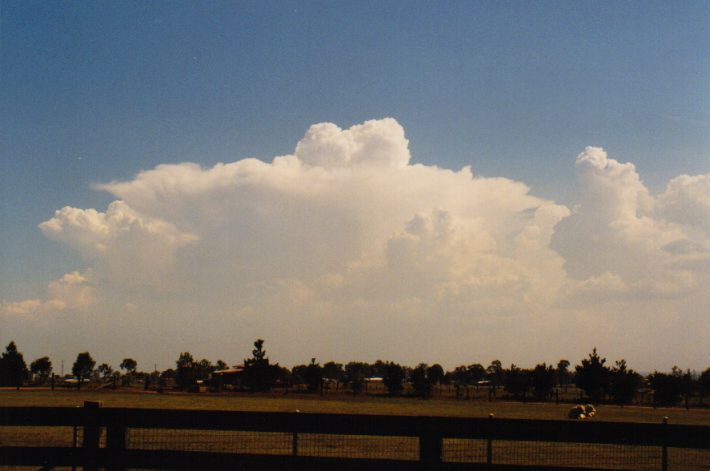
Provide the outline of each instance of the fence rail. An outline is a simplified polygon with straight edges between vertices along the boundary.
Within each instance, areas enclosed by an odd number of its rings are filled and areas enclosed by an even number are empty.
[[[78,465],[88,469],[164,468],[215,469],[442,469],[518,469],[529,465],[549,469],[669,469],[669,451],[693,457],[690,461],[681,458],[679,468],[691,463],[710,464],[710,426],[586,421],[431,417],[143,409],[103,408],[89,404],[81,408],[0,407],[0,431],[24,431],[29,440],[4,440],[0,432],[0,465],[57,467]],[[52,443],[54,429],[73,430],[72,442]],[[517,460],[510,458],[522,449],[529,450],[530,457]],[[631,451],[642,454],[644,459],[624,458]]]

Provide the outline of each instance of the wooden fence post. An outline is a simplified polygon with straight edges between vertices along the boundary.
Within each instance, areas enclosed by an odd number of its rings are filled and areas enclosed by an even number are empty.
[[[430,469],[437,469],[442,461],[443,438],[437,430],[433,419],[429,417],[421,417],[422,425],[419,436],[420,462]]]
[[[108,462],[106,466],[107,471],[124,471],[124,452],[126,449],[126,441],[127,429],[123,417],[115,416],[107,425],[106,448]]]
[[[490,413],[488,417],[489,419],[487,429],[487,440],[486,461],[487,465],[492,465],[493,457],[493,450],[492,443],[493,441],[492,438],[494,413]]]
[[[85,471],[98,471],[99,445],[101,432],[101,428],[96,425],[97,421],[97,412],[101,405],[101,401],[84,401],[85,421],[83,431],[83,440],[82,444],[84,460],[83,466]]]
[[[662,471],[668,471],[668,449],[667,445],[668,441],[668,418],[667,416],[663,418],[663,426],[662,435],[663,439],[662,452]]]
[[[294,423],[294,429],[292,433],[292,456],[296,457],[297,456],[298,456],[298,425],[301,421],[298,421],[298,416],[296,416],[296,419]],[[296,414],[300,414],[300,410],[296,410]]]

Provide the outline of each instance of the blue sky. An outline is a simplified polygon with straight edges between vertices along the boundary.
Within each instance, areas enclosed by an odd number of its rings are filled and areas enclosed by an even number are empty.
[[[371,119],[394,118],[405,131],[412,162],[454,170],[470,165],[475,176],[504,177],[527,184],[533,195],[571,207],[580,202],[574,158],[588,146],[602,146],[613,160],[633,163],[651,194],[661,193],[672,177],[710,172],[710,5],[706,2],[419,2],[18,2],[1,0],[0,5],[0,124],[1,192],[0,299],[7,303],[40,296],[48,284],[73,270],[82,271],[94,265],[84,254],[45,237],[37,226],[65,206],[103,210],[117,196],[93,189],[94,184],[130,180],[139,172],[166,163],[194,162],[206,167],[254,156],[269,163],[274,156],[291,154],[312,123],[331,122],[345,129]]]

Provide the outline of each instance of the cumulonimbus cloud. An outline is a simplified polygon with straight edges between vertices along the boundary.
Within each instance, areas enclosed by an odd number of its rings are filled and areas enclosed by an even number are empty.
[[[576,158],[581,200],[574,210],[531,194],[526,184],[504,178],[477,177],[469,167],[453,170],[412,163],[404,130],[394,119],[373,120],[344,130],[329,122],[313,125],[291,153],[268,162],[248,158],[207,168],[191,163],[164,164],[138,174],[132,180],[95,185],[117,198],[105,211],[65,207],[39,226],[45,235],[78,251],[87,260],[92,296],[84,293],[74,305],[67,301],[61,308],[102,308],[96,299],[142,314],[142,303],[133,298],[155,291],[160,299],[181,299],[186,306],[161,309],[184,322],[194,310],[219,312],[224,326],[243,315],[258,316],[278,331],[280,320],[317,322],[324,331],[341,324],[357,330],[358,315],[364,320],[372,311],[414,325],[423,317],[465,321],[513,316],[521,326],[548,311],[587,312],[601,299],[633,303],[641,296],[673,297],[698,291],[710,271],[710,175],[675,177],[661,195],[651,195],[632,164],[611,159],[602,148],[589,147]],[[2,304],[5,314],[49,313],[70,295],[51,293],[46,298]],[[147,316],[154,315],[161,301],[153,299]]]

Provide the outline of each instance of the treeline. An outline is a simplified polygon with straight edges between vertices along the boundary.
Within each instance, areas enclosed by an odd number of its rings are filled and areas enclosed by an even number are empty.
[[[501,394],[510,399],[546,401],[573,386],[590,402],[601,403],[630,404],[638,394],[651,394],[656,405],[673,405],[696,396],[701,406],[710,392],[710,366],[700,374],[675,367],[669,372],[655,372],[644,377],[629,367],[623,359],[611,365],[594,350],[571,369],[570,361],[562,359],[555,365],[539,364],[532,368],[521,368],[513,364],[506,368],[496,359],[486,367],[478,363],[459,366],[448,372],[439,364],[410,367],[389,361],[336,363],[332,361],[320,365],[314,357],[309,364],[297,365],[290,369],[271,362],[266,354],[263,339],[255,341],[251,356],[243,360],[242,365],[231,367],[221,359],[214,363],[206,359],[197,360],[188,352],[181,352],[174,368],[149,373],[137,371],[137,361],[125,357],[118,372],[105,362],[98,366],[88,352],[79,353],[72,367],[72,381],[78,389],[84,383],[119,385],[141,384],[145,389],[195,391],[205,388],[214,391],[226,389],[259,392],[267,392],[277,388],[315,393],[333,389],[345,391],[354,395],[361,394],[370,383],[381,384],[389,396],[407,395],[430,398],[435,387],[443,385],[455,390],[457,399],[470,387],[488,390],[488,396]],[[12,341],[0,358],[0,386],[45,385],[54,380],[52,362],[45,356],[35,360],[28,366]]]

